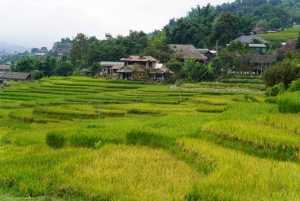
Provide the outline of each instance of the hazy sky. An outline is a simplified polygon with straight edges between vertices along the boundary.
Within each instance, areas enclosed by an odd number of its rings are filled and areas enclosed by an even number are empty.
[[[88,36],[95,36],[99,39],[104,39],[105,33],[110,33],[115,37],[118,35],[128,36],[130,30],[143,31],[147,33],[163,28],[169,21],[173,17],[178,18],[186,16],[187,12],[199,5],[202,7],[208,4],[215,5],[221,4],[229,1],[221,0],[139,0],[109,0],[105,1],[101,0],[7,0],[3,1],[0,7],[0,40],[9,44],[21,45],[27,48],[47,46],[48,50],[52,48],[54,42],[58,41],[62,38],[68,37],[71,39],[77,35],[77,33],[82,33]]]

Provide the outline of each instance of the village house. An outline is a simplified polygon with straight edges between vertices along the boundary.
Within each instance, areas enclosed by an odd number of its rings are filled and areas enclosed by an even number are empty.
[[[253,27],[252,29],[252,33],[255,34],[265,34],[265,31],[263,27]]]
[[[153,81],[160,82],[166,81],[164,80],[168,79],[168,76],[174,73],[166,67],[162,65],[164,64],[156,64],[155,68],[149,73],[152,74],[153,78]]]
[[[104,75],[102,74],[106,73],[106,77],[110,78],[117,77],[118,77],[118,73],[115,72],[120,69],[120,68],[124,66],[124,62],[119,62],[107,61],[103,61],[99,63],[101,64],[100,65],[103,69],[103,71],[99,74]]]
[[[10,70],[10,65],[0,65],[0,72],[9,72]]]
[[[265,40],[258,36],[241,36],[234,40],[235,41],[239,41],[244,44],[249,43],[249,44],[252,43],[253,39],[259,40],[262,44],[268,45],[269,43],[269,41]]]
[[[71,49],[72,45],[71,43],[67,43],[65,47],[62,48],[58,48],[58,59],[61,59],[63,55],[68,53]]]
[[[249,44],[249,49],[253,51],[255,51],[259,53],[264,54],[266,53],[266,45],[264,44]]]
[[[13,81],[26,81],[30,80],[31,76],[31,74],[30,73],[16,72],[1,72],[0,75],[0,82]]]
[[[217,56],[217,51],[215,50],[202,49],[198,49],[198,51],[202,54],[207,57],[207,61],[211,61],[213,57]]]
[[[193,45],[189,44],[169,44],[169,48],[176,54],[181,56],[181,60],[183,61],[186,59],[194,59],[202,63],[206,62],[208,59],[208,58],[199,52]]]
[[[253,65],[253,69],[252,69],[255,73],[260,74],[262,73],[264,69],[277,59],[277,55],[268,55],[254,54],[256,55],[252,55],[250,60],[250,64]]]

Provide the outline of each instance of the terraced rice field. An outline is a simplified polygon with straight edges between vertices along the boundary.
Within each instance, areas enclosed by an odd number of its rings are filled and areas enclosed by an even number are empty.
[[[218,90],[195,90],[179,88],[171,88],[167,85],[138,83],[130,81],[104,80],[80,77],[50,77],[34,82],[22,83],[14,82],[11,87],[2,87],[0,94],[0,200],[23,200],[30,196],[32,200],[300,200],[299,154],[300,140],[299,114],[280,113],[277,104],[264,103],[265,96],[260,93],[249,93],[238,91]]]

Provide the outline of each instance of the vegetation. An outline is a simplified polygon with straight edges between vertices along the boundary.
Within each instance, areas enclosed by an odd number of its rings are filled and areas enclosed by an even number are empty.
[[[163,199],[172,200],[212,200],[253,200],[258,198],[262,200],[299,200],[298,182],[294,179],[299,171],[299,135],[300,131],[298,114],[280,113],[283,104],[289,104],[289,108],[298,104],[297,99],[291,98],[295,94],[298,98],[298,92],[287,92],[278,96],[278,103],[266,103],[264,94],[258,93],[254,90],[246,91],[259,84],[238,83],[220,83],[205,82],[192,84],[182,84],[180,88],[171,88],[167,85],[147,84],[138,84],[132,81],[97,79],[82,77],[50,77],[27,83],[12,82],[1,88],[0,105],[1,116],[0,123],[0,150],[1,154],[0,185],[2,197],[15,199],[30,197],[34,200],[155,200]],[[293,99],[297,102],[286,102]]]

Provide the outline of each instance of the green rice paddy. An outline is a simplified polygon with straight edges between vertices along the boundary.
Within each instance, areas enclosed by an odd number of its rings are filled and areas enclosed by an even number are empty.
[[[136,83],[132,81],[106,80],[78,77],[50,77],[34,82],[21,83],[13,81],[11,87],[1,87],[0,96],[0,200],[23,200],[29,197],[34,200],[175,200],[300,200],[300,173],[300,138],[299,113],[282,112],[282,103],[288,96],[278,97],[278,104],[265,102],[264,94],[259,91],[263,84],[226,84],[210,83],[186,84],[179,88],[161,84]]]

